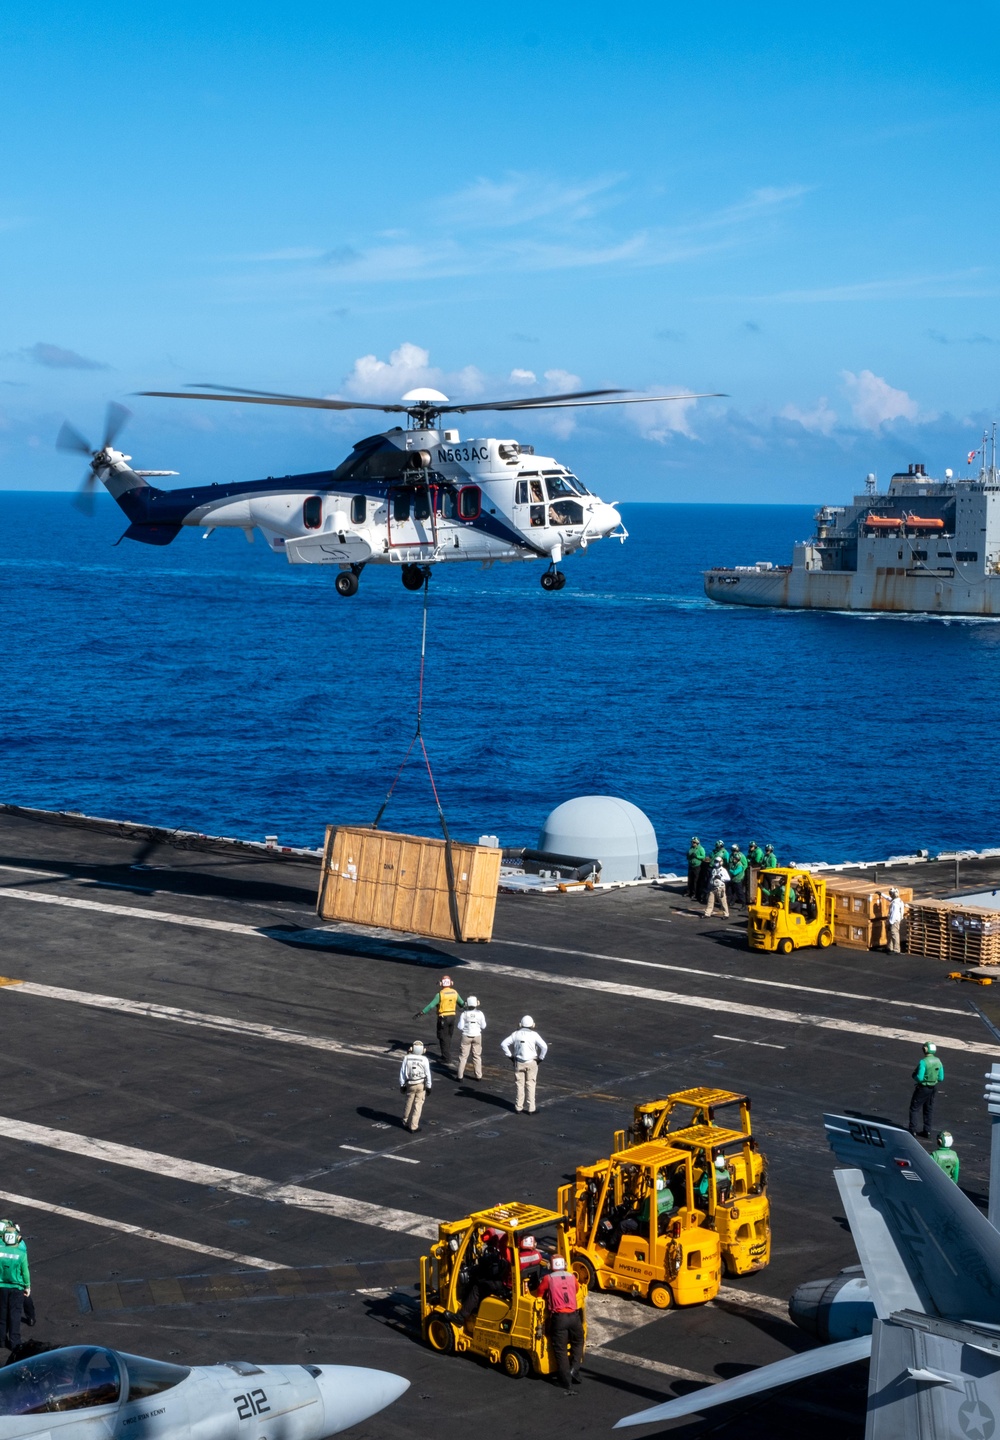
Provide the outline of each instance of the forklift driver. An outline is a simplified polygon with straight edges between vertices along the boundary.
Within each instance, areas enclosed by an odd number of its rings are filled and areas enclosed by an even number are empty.
[[[658,1233],[663,1233],[666,1229],[670,1218],[677,1206],[675,1197],[667,1182],[666,1176],[662,1173],[657,1173],[655,1185]],[[637,1233],[648,1230],[650,1217],[652,1189],[646,1195],[638,1211],[623,1221],[620,1228],[623,1233]]]
[[[491,1295],[509,1299],[511,1266],[501,1247],[503,1237],[491,1231],[473,1269],[472,1282],[464,1298],[457,1317],[463,1325],[477,1310],[482,1300]]]
[[[521,1279],[523,1284],[533,1293],[537,1290],[545,1264],[544,1256],[537,1246],[533,1235],[526,1235],[520,1241],[518,1247],[518,1260]]]

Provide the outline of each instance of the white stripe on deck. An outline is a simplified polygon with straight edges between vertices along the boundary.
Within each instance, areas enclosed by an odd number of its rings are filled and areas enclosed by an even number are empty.
[[[968,1012],[958,1007],[947,1007],[834,990],[756,976],[722,971],[709,971],[697,968],[539,944],[510,940],[494,940],[490,943],[544,952],[692,975],[716,981],[728,981],[804,992],[808,994],[863,1001],[867,1003],[896,1006],[912,1010],[922,1010],[939,1014],[964,1015]]]
[[[348,1144],[342,1144],[338,1147],[342,1150],[359,1153],[367,1156],[390,1159],[404,1163],[419,1164],[419,1160],[409,1157],[398,1155],[390,1151],[379,1151]]]
[[[950,1036],[868,1024],[858,1021],[750,1005],[734,1001],[720,1001],[718,996],[698,996],[566,975],[557,975],[470,959],[462,959],[463,968],[469,971],[656,1002],[750,1018],[800,1025],[918,1045],[930,1040],[939,1045],[1000,1059],[1000,1046],[974,1042]],[[37,892],[0,888],[0,897],[100,912],[128,919],[143,919],[216,930],[270,941],[276,937],[265,929],[222,921],[50,895]],[[622,957],[591,955],[586,952],[562,951],[546,946],[526,947],[659,969],[675,969],[706,976],[712,980],[744,978],[632,960]],[[813,991],[864,1001],[870,1006],[908,1004],[883,998],[834,992]],[[962,1015],[966,1012],[924,1006],[942,1013]],[[281,932],[284,942],[295,942],[295,932]],[[313,931],[309,933],[312,947],[323,932]],[[765,982],[790,988],[811,990],[782,982]]]
[[[757,1040],[748,1039],[745,1037],[735,1037],[723,1035],[712,1035],[714,1039],[738,1043],[745,1043],[764,1048],[775,1048],[785,1050],[786,1046],[769,1042],[764,1042]]]
[[[437,1240],[439,1221],[423,1215],[291,1184],[284,1184],[258,1177],[31,1123],[14,1117],[0,1116],[0,1135],[25,1144],[32,1144],[194,1184],[209,1186],[235,1194],[257,1198],[375,1227]]]
[[[17,1209],[35,1209],[87,1224],[115,1230],[129,1235],[237,1263],[243,1266],[274,1271],[288,1269],[286,1265],[198,1243],[187,1239],[169,1235],[119,1221],[5,1191],[0,1191],[0,1201]]]
[[[0,977],[0,987],[10,992],[58,1000],[150,1019],[159,1019],[199,1027],[364,1058],[399,1060],[401,1051],[390,1052],[383,1047],[347,1043],[256,1022],[245,1021],[229,1017],[77,990]]]

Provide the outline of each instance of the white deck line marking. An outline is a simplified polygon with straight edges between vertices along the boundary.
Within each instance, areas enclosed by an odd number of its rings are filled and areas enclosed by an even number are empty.
[[[869,1004],[888,1005],[952,1015],[965,1015],[966,1011],[958,1007],[946,1007],[840,991],[728,972],[714,972],[687,966],[677,965],[511,940],[495,939],[490,943],[604,961],[693,975],[714,980],[731,981],[767,987],[801,991],[811,994],[858,1000]]]
[[[25,878],[38,879],[44,879],[67,880],[71,878],[66,872],[49,872],[32,868],[0,864],[0,870],[24,876]]]
[[[398,1061],[400,1051],[391,1052],[376,1046],[356,1045],[256,1022],[244,1021],[224,1016],[143,1002],[25,981],[8,981],[0,984],[3,991],[65,1001],[151,1019],[159,1019],[241,1035],[249,1035],[278,1042],[360,1057]]]
[[[602,1346],[586,1352],[591,1359],[597,1358],[608,1360],[660,1374],[675,1380],[685,1380],[712,1384],[717,1382],[717,1378],[703,1373],[671,1365]],[[586,1365],[587,1356],[584,1361]]]
[[[750,1291],[745,1291],[732,1286],[722,1285],[715,1299],[737,1308],[762,1311],[767,1314],[789,1321],[788,1302],[768,1295]]]
[[[237,1262],[245,1266],[274,1271],[288,1269],[287,1265],[240,1254],[114,1220],[5,1191],[0,1191],[0,1200],[13,1207],[36,1209],[88,1224],[111,1229],[131,1235],[221,1259]]]
[[[370,1157],[385,1158],[398,1161],[403,1163],[420,1164],[419,1160],[395,1154],[391,1152],[373,1150],[353,1145],[341,1144],[339,1148],[343,1150],[360,1153]]]
[[[258,1177],[27,1122],[14,1117],[0,1116],[0,1135],[27,1144],[33,1144],[195,1184],[207,1185],[236,1194],[258,1198],[378,1228],[434,1239],[438,1237],[438,1221],[427,1216],[291,1184],[284,1184]]]
[[[858,1021],[767,1008],[730,1001],[721,1006],[717,996],[697,996],[565,975],[554,975],[465,958],[463,965],[466,970],[604,993],[717,1012],[722,1007],[730,1014],[899,1041],[908,1044],[922,1044],[928,1039],[943,1046],[1000,1059],[1000,1046],[973,1043],[953,1037],[865,1024]],[[274,938],[266,929],[203,918],[67,898],[27,891],[0,888],[0,897],[94,911],[134,919],[138,918],[222,931],[270,941]],[[746,978],[611,956],[602,956],[545,946],[524,947],[667,970],[674,969],[707,976],[713,980]],[[784,982],[754,982],[866,1001],[867,1005],[888,1005],[909,1004],[870,996],[850,995],[845,992],[816,991]],[[918,1007],[943,1013],[965,1015],[964,1011],[928,1006]],[[286,939],[294,941],[295,932],[288,932]]]
[[[1000,1059],[1000,1046],[972,1042],[960,1039],[872,1025],[853,1020],[754,1006],[732,1001],[720,1002],[719,997],[697,996],[564,975],[555,975],[469,959],[463,961],[463,970],[501,975],[514,979],[577,988],[715,1012],[723,1009],[731,1016],[737,1015],[900,1041],[912,1045],[921,1045],[928,1040],[945,1047]]]
[[[734,1037],[722,1035],[713,1035],[712,1038],[737,1043],[746,1043],[760,1047],[767,1048],[776,1048],[784,1050],[786,1046],[769,1042],[764,1042],[748,1039],[744,1037]]]

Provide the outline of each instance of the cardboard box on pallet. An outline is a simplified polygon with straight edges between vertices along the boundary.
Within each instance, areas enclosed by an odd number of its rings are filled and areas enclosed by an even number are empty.
[[[321,918],[392,929],[445,940],[488,941],[492,935],[502,850],[452,841],[453,896],[449,879],[446,846],[443,840],[374,830],[369,827],[328,826],[317,906]]]

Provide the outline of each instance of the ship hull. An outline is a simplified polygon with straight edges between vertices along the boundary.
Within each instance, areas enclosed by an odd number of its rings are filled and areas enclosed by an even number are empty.
[[[914,613],[981,617],[1000,616],[1000,576],[977,576],[967,581],[958,576],[928,574],[915,576],[895,567],[872,567],[864,572],[827,572],[786,567],[760,570],[755,568],[715,569],[704,573],[704,587],[707,597],[719,603],[759,607],[887,613]]]

